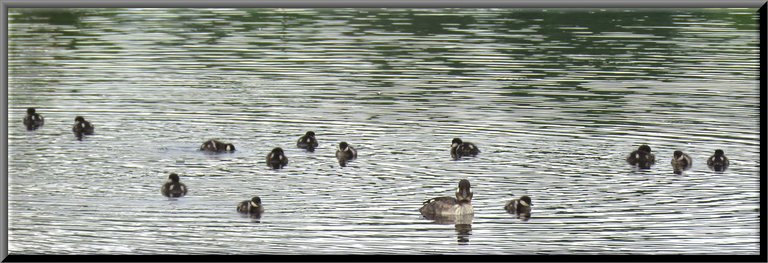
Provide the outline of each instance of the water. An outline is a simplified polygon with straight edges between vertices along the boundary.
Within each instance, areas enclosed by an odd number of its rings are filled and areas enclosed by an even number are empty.
[[[9,169],[9,254],[20,254],[478,254],[759,254],[758,36],[755,11],[749,9],[609,10],[473,9],[79,9],[27,10],[10,8],[9,13],[8,165]],[[424,199],[453,194],[459,180],[465,178],[473,184],[475,216],[462,224],[426,221],[417,211]],[[625,156],[643,142],[651,145],[659,162],[650,170],[635,170],[624,162]],[[158,192],[170,172],[179,173],[191,192],[185,198],[167,199]],[[534,203],[531,219],[525,222],[503,211],[505,201],[528,194]],[[478,157],[452,161],[448,149],[454,136],[477,144],[483,152]],[[259,220],[236,213],[236,203],[259,194],[267,210]],[[234,143],[238,150],[230,154],[206,154],[195,150],[211,137]],[[342,169],[334,158],[335,146],[345,140],[358,149],[359,157]],[[21,121],[27,107],[35,107],[47,119],[44,128],[26,132]],[[718,174],[707,169],[706,158],[719,148],[732,160],[729,170]],[[273,147],[282,147],[291,162],[283,170],[270,170],[264,158]],[[97,133],[78,141],[70,130],[77,114],[93,122]],[[669,163],[674,149],[693,156],[693,169],[675,175]],[[296,139],[310,129],[316,132],[321,146],[312,154],[295,147]]]

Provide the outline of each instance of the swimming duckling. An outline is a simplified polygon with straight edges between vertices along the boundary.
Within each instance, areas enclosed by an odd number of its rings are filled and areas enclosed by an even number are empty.
[[[78,138],[82,138],[83,135],[92,135],[94,132],[94,125],[87,121],[81,116],[76,116],[75,120],[75,124],[73,126],[73,131]]]
[[[419,210],[424,217],[431,218],[437,216],[456,216],[473,215],[474,213],[471,201],[473,194],[470,189],[470,181],[463,179],[459,183],[455,196],[456,198],[447,196],[434,198],[429,199],[423,202],[423,206]]]
[[[636,150],[630,153],[626,160],[630,165],[637,166],[642,169],[649,169],[655,162],[655,156],[651,153],[651,149],[647,144],[643,144]]]
[[[297,142],[297,147],[300,148],[305,149],[309,151],[315,151],[313,150],[319,146],[318,142],[313,131],[307,131],[306,134],[300,137]]]
[[[44,120],[43,116],[37,113],[36,112],[35,108],[28,108],[27,110],[27,114],[24,118],[23,120],[23,124],[27,127],[27,130],[34,130],[43,126],[44,124]]]
[[[729,165],[729,161],[727,157],[725,156],[724,155],[724,151],[720,149],[716,149],[714,155],[709,158],[708,157],[707,163],[708,167],[713,170],[716,171],[721,172],[725,170],[726,170]]]
[[[288,159],[284,154],[283,150],[280,147],[276,147],[267,155],[266,160],[267,165],[271,167],[273,169],[277,169],[282,168],[287,165],[288,161]]]
[[[518,199],[513,199],[509,201],[505,204],[504,208],[508,213],[519,214],[530,214],[531,210],[533,205],[530,196],[523,196]]]
[[[673,157],[671,163],[672,166],[675,174],[682,174],[682,171],[690,169],[692,165],[692,159],[688,154],[684,153],[678,150],[673,153]]]
[[[336,156],[339,162],[340,166],[344,167],[348,161],[353,160],[357,158],[357,151],[351,146],[346,142],[343,141],[339,143],[338,148],[336,152]]]
[[[238,202],[237,211],[241,213],[256,214],[260,214],[264,212],[264,208],[263,208],[260,197],[256,196],[255,196],[250,200],[245,200],[239,203]]]
[[[224,152],[224,151],[228,152],[235,151],[235,148],[233,144],[229,143],[224,143],[220,141],[213,139],[212,139],[205,142],[200,146],[200,150],[202,151],[219,152]]]
[[[180,178],[176,173],[171,173],[168,178],[167,182],[162,185],[161,190],[161,194],[167,197],[181,197],[187,194],[187,188],[184,184],[179,182]]]
[[[453,159],[458,159],[465,156],[475,156],[480,153],[479,149],[475,144],[468,142],[464,142],[459,138],[453,138],[450,152]]]

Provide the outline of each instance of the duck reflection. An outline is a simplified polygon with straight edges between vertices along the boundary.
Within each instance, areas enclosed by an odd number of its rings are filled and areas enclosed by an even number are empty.
[[[424,218],[431,220],[436,224],[446,225],[453,224],[455,225],[455,230],[457,234],[457,240],[458,244],[463,245],[469,244],[471,233],[471,226],[473,219],[473,214],[467,214],[465,215],[424,215]]]

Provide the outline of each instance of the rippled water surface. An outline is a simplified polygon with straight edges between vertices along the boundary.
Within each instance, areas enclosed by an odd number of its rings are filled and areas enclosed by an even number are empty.
[[[146,254],[249,253],[304,254],[757,254],[759,250],[759,113],[757,13],[750,9],[609,10],[473,9],[79,9],[27,10],[10,8],[9,13],[9,84],[8,91],[9,253],[14,254]],[[422,218],[418,210],[425,198],[453,195],[460,178],[471,181],[475,214],[470,223],[435,222]],[[632,169],[623,159],[641,143],[649,143],[659,160],[650,170]],[[186,197],[171,200],[160,195],[159,188],[171,171],[179,174],[190,190]],[[535,207],[527,222],[503,211],[505,201],[529,194]],[[450,141],[456,136],[479,145],[479,156],[455,161],[449,157]],[[267,211],[259,220],[236,213],[236,203],[259,194]],[[215,137],[237,146],[235,153],[206,154],[196,150],[202,142]],[[339,141],[347,141],[359,151],[359,157],[342,169],[333,156]],[[21,123],[27,107],[34,107],[47,118],[44,128],[28,132]],[[670,160],[675,149],[691,154],[694,167],[680,175],[673,174]],[[264,158],[273,147],[283,147],[290,161],[286,169],[270,170]],[[705,159],[721,148],[732,161],[729,169],[719,174],[708,169]],[[77,114],[93,122],[97,132],[79,141],[70,130]],[[316,132],[321,145],[313,154],[295,147],[296,139],[309,129]]]

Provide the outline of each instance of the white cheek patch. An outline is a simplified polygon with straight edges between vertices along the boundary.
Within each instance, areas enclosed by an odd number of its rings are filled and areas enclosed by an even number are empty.
[[[640,158],[639,154],[636,153],[635,155],[635,159],[639,159]]]
[[[526,202],[522,200],[519,200],[520,204],[527,207],[528,206],[530,205]]]
[[[259,207],[259,205],[255,203],[252,201],[251,200],[250,205],[254,207]]]
[[[279,155],[279,160],[281,160],[282,161],[284,157],[282,156],[284,155]]]

